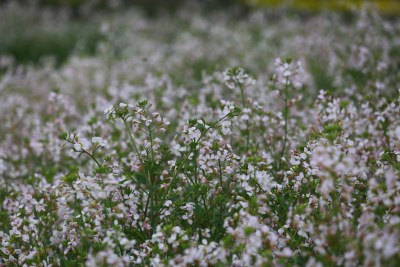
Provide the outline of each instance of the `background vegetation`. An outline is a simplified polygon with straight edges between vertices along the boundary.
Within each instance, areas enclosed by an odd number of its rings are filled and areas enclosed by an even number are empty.
[[[111,1],[99,0],[46,0],[30,1],[24,0],[16,1],[0,0],[0,13],[1,17],[0,30],[0,55],[10,56],[15,62],[27,64],[36,64],[45,59],[51,58],[58,66],[67,60],[69,55],[74,52],[86,55],[94,55],[101,36],[98,25],[99,20],[98,14],[105,16],[129,6],[139,7],[147,16],[155,16],[162,12],[175,12],[176,8],[187,2],[183,0],[172,0],[168,1],[156,0]],[[234,5],[243,11],[250,9],[279,8],[300,10],[310,12],[319,12],[324,10],[347,11],[362,8],[366,4],[380,10],[383,14],[392,15],[400,13],[400,1],[384,0],[367,1],[353,0],[343,1],[335,0],[325,1],[303,0],[289,0],[285,1],[273,0],[235,0],[195,1],[191,2],[198,4],[207,10],[225,8]],[[23,3],[27,9],[41,9],[45,12],[29,12],[29,16],[19,14],[14,8],[9,7],[16,3]],[[92,12],[96,10],[96,16]]]

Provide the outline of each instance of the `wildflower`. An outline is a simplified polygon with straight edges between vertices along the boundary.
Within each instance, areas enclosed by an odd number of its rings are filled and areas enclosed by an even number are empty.
[[[201,134],[200,130],[195,127],[187,127],[186,125],[186,130],[185,128],[184,133],[186,133],[188,138],[190,139],[188,140],[192,140],[196,141],[200,138]]]
[[[221,128],[224,135],[226,135],[230,133],[231,131],[230,126],[231,128],[231,122],[229,120],[225,120],[221,122]]]
[[[92,141],[94,144],[98,144],[98,145],[103,147],[107,146],[107,144],[105,140],[104,140],[100,137],[92,137]]]
[[[400,126],[397,126],[395,130],[395,134],[398,140],[400,140]]]
[[[90,147],[90,142],[85,138],[79,138],[78,142],[74,144],[74,149],[78,151],[84,150],[88,150]]]
[[[327,197],[330,192],[334,189],[334,183],[332,179],[330,178],[328,178],[323,180],[321,185],[319,189],[323,196]]]
[[[233,89],[236,87],[246,88],[247,87],[255,84],[255,80],[252,78],[247,74],[246,74],[242,68],[234,67],[227,70],[223,73],[225,84],[226,84],[228,88]]]
[[[104,111],[104,113],[108,119],[112,119],[115,118],[115,113],[114,106],[112,105],[108,106]]]
[[[171,200],[167,200],[164,204],[165,207],[169,207],[172,203],[172,201]]]
[[[298,88],[302,86],[302,77],[300,76],[303,72],[303,70],[302,65],[300,61],[295,62],[290,59],[283,61],[279,58],[278,58],[276,59],[275,60],[275,67],[276,65],[275,74],[275,78],[280,84],[285,85],[289,84],[295,87],[296,88]]]

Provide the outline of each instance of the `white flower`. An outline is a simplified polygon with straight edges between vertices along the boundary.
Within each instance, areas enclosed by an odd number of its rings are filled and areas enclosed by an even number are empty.
[[[255,80],[247,74],[246,74],[242,68],[238,68],[234,67],[227,70],[223,73],[225,84],[226,84],[228,88],[233,89],[238,86],[244,88],[255,84]]]
[[[397,162],[400,162],[400,152],[397,152],[396,154],[396,158]]]
[[[334,181],[332,179],[328,178],[323,180],[319,190],[325,197],[334,189]]]
[[[400,126],[399,126],[397,127],[396,128],[395,132],[397,139],[399,139],[400,141]]]
[[[105,140],[104,140],[100,137],[92,137],[92,142],[95,144],[97,144],[103,147],[105,147],[107,144]]]
[[[110,119],[114,117],[115,113],[115,111],[113,105],[111,105],[104,110],[104,115],[105,113],[106,117]]]
[[[222,121],[221,124],[221,129],[223,133],[224,134],[226,135],[230,133],[231,132],[230,125],[231,127],[231,122],[226,120],[224,121]]]
[[[79,150],[77,151],[84,150],[88,150],[90,146],[90,142],[85,138],[81,138],[83,139],[79,139],[79,142],[74,144],[74,145],[75,150]]]
[[[145,140],[143,143],[144,148],[150,148],[151,144],[148,140]]]
[[[164,204],[165,207],[169,207],[172,203],[172,201],[171,200],[167,200]]]
[[[235,108],[233,104],[228,104],[230,105],[225,105],[223,111],[223,115],[225,116],[232,112],[234,109]]]
[[[296,88],[298,88],[302,86],[302,80],[300,76],[300,75],[303,71],[302,67],[301,62],[298,61],[296,62],[288,60],[283,62],[280,58],[276,58],[278,59],[275,59],[275,67],[276,65],[275,73],[277,81],[282,84],[286,84],[287,83],[292,85]]]
[[[196,127],[192,127],[188,129],[187,133],[190,139],[194,140],[198,140],[200,138],[201,134],[200,129],[199,131]]]
[[[293,253],[291,249],[287,247],[285,247],[280,254],[281,256],[286,257],[291,257]]]

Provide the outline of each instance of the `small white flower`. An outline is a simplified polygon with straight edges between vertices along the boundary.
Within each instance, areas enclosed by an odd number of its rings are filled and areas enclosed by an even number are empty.
[[[292,85],[296,88],[298,88],[302,86],[302,77],[299,75],[304,72],[302,66],[301,62],[297,61],[298,62],[292,61],[283,61],[279,58],[278,57],[275,61],[275,65],[276,67],[275,72],[277,81],[282,84],[286,84],[287,83]]]
[[[198,128],[192,127],[188,129],[188,135],[190,139],[194,140],[198,140],[200,138],[201,134],[200,130],[196,129]]]
[[[395,133],[397,138],[400,140],[400,126],[396,127]]]
[[[223,111],[223,115],[225,116],[232,112],[234,110],[235,106],[232,104],[228,104],[230,105],[225,105]]]
[[[165,207],[169,207],[172,203],[172,201],[171,200],[167,200],[164,204]]]
[[[79,142],[74,144],[75,151],[76,150],[78,151],[83,150],[88,150],[90,146],[90,142],[85,138],[81,138],[80,140],[79,138]]]
[[[231,132],[230,125],[231,127],[231,122],[226,120],[227,121],[222,121],[221,124],[221,129],[224,135],[226,135],[230,133]]]
[[[100,137],[92,137],[92,142],[95,144],[97,144],[103,147],[105,147],[107,144],[105,140],[104,140]]]
[[[114,115],[115,111],[113,105],[111,105],[104,110],[104,114],[105,114],[107,118],[112,118]]]
[[[146,139],[143,143],[144,148],[149,148],[151,145],[152,144],[148,141]]]
[[[327,196],[334,188],[334,184],[333,180],[328,178],[328,179],[323,180],[322,185],[321,183],[320,189],[319,189],[321,193],[325,196]]]
[[[231,68],[227,70],[223,73],[225,84],[226,84],[228,88],[233,89],[236,87],[242,87],[242,88],[250,86],[255,84],[255,80],[247,74],[246,74],[242,68],[238,68],[234,67],[236,68]]]
[[[285,247],[280,254],[281,256],[286,257],[291,257],[293,253],[291,249],[287,247]]]

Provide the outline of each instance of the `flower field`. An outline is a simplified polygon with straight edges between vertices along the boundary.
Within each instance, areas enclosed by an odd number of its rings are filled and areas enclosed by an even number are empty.
[[[84,28],[78,25],[66,13],[52,14],[42,9],[3,4],[0,9],[1,48],[20,38],[21,31],[7,31],[8,23],[26,21],[34,30],[24,32],[27,42],[21,52],[30,53],[50,43],[61,50],[71,38],[77,40],[76,46],[58,62],[50,54],[31,63],[21,62],[9,54],[0,57],[0,266],[347,266],[400,266],[400,18],[386,17],[372,10],[362,10],[351,15],[330,12],[303,14],[281,10],[208,10],[199,5],[187,5],[172,13],[164,13],[150,18],[135,8],[108,14],[92,14]]]

